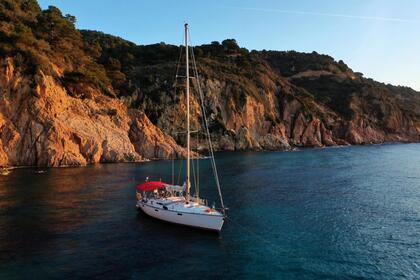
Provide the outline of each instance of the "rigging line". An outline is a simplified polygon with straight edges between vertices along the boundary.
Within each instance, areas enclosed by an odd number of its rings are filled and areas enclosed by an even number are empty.
[[[172,85],[174,92],[172,105],[175,111],[176,106],[177,86],[177,79],[179,71],[181,59],[182,59],[182,45],[181,45],[179,54],[178,61],[176,65],[175,75],[174,78]],[[175,156],[176,154],[175,147],[173,147],[172,156],[172,185],[176,184],[175,183]],[[178,181],[179,183],[179,179],[180,175],[178,175]]]
[[[194,180],[195,194],[196,197],[199,197],[199,161],[198,144],[198,134],[200,133],[197,133],[196,140],[197,140],[196,144],[197,144],[195,160],[195,164],[194,161],[194,156],[192,159],[192,164]],[[199,131],[198,129],[197,131]],[[196,167],[195,165],[196,163]]]
[[[180,47],[180,51],[178,60],[176,69],[174,79],[173,85],[176,85],[177,83],[177,79],[178,75],[181,62],[182,56],[182,51],[183,47],[182,44]],[[176,86],[175,88],[175,94],[176,92]]]
[[[192,159],[192,168],[193,178],[195,193],[197,190],[197,185],[196,174],[195,170],[194,159]]]
[[[177,106],[176,100],[177,94],[178,76],[182,58],[183,45],[181,42],[180,47],[178,61],[177,61],[175,73],[174,80],[172,85],[174,89],[173,108],[175,111]],[[177,180],[177,185],[180,185],[180,181],[182,168],[182,164],[179,165]],[[175,182],[175,159],[173,159],[173,164],[172,168],[173,176],[173,185]],[[175,158],[175,147],[173,150],[173,158]],[[181,152],[180,156],[181,158],[182,154]],[[174,138],[175,142],[177,141]]]
[[[192,158],[191,162],[193,174],[194,187],[195,191],[195,196],[198,197],[199,195],[199,169],[198,162],[199,157],[197,156],[198,154],[198,137],[199,129],[197,129],[197,141],[196,143],[197,147],[196,151],[197,153],[196,158],[194,163],[194,158]],[[189,29],[187,30],[188,34],[187,38],[188,42],[187,46],[190,51],[192,52]],[[192,53],[190,53],[189,58],[194,59],[194,57]],[[197,164],[197,167],[194,165]],[[191,76],[190,79],[192,78]]]
[[[196,138],[197,148],[197,152],[196,150],[197,156],[196,160],[197,162],[197,182],[196,195],[199,199],[199,188],[200,180],[199,175],[200,177],[199,168],[199,131],[196,136],[197,140]]]
[[[199,81],[197,81],[197,86],[199,90],[201,104],[200,105],[201,109],[203,113],[203,121],[207,134],[207,140],[209,145],[210,155],[211,164],[213,171],[216,183],[218,189],[221,202],[222,206],[222,208],[224,208],[223,201],[221,194],[220,185],[216,167],[214,159],[214,155],[211,141],[210,136],[210,134],[207,123],[205,107],[204,106],[204,99],[203,95]],[[195,73],[198,77],[198,72],[196,68],[195,69]],[[195,63],[195,60],[193,60],[193,63]]]
[[[174,79],[172,84],[174,91],[173,102],[172,106],[173,104],[174,110],[176,107],[176,98],[177,94],[178,78],[179,69],[181,64],[182,54],[182,46],[181,44],[180,51],[178,61],[176,65],[176,67]]]
[[[179,169],[177,181],[177,185],[180,185],[181,172],[182,170],[183,164],[179,164]]]
[[[196,156],[192,158],[192,163],[194,175],[195,191],[195,196],[199,197],[198,196],[199,186],[199,177],[198,162],[198,158],[199,158],[198,154],[198,150],[196,147]],[[197,143],[199,142],[196,142],[197,146],[198,145]],[[197,134],[198,136],[198,133]]]
[[[225,214],[225,208],[222,195],[221,190],[220,184],[218,176],[217,168],[215,163],[213,146],[212,146],[209,129],[206,114],[204,103],[204,99],[201,87],[199,80],[198,70],[197,69],[196,62],[193,50],[193,47],[191,47],[191,52],[193,63],[193,70],[197,81],[197,85],[199,93],[201,103],[201,107],[203,114],[203,116],[207,138],[209,144],[209,148],[211,156],[211,163],[214,174],[215,179],[217,188],[218,189],[219,197],[223,211],[223,214]],[[191,38],[191,35],[187,37]]]
[[[199,135],[200,131],[199,124],[198,125],[196,137],[196,160],[195,158],[196,164],[196,179],[195,177],[196,183],[195,181],[196,186],[195,188],[196,192],[195,194],[198,199],[199,197],[199,157],[200,159],[198,147],[199,143]],[[190,53],[191,59],[193,62],[193,72],[194,76],[193,77],[189,77],[193,79],[193,84],[194,86],[194,81],[196,81],[195,77],[197,76],[194,74],[198,71],[194,70],[195,60],[193,49],[191,42],[191,36],[188,28],[188,38],[189,44],[188,44],[191,51]],[[193,167],[194,165],[194,159],[193,161]]]
[[[172,169],[172,185],[174,185],[174,178],[175,180],[174,175],[175,177],[174,170],[174,162],[175,148],[172,153],[172,164],[171,162],[172,166],[171,165]]]

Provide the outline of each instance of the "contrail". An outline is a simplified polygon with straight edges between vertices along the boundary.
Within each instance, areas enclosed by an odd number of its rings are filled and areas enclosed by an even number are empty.
[[[317,16],[330,17],[345,18],[354,19],[373,20],[393,22],[410,23],[420,23],[420,21],[412,19],[408,19],[389,17],[362,16],[357,15],[341,14],[322,13],[291,10],[271,9],[257,8],[235,7],[231,7],[237,9],[253,11],[268,12],[272,12],[288,14],[301,15],[306,15]]]

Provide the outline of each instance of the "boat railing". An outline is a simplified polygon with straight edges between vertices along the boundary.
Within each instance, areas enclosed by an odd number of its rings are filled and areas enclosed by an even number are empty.
[[[202,205],[206,205],[207,206],[208,204],[206,199],[204,199],[197,197],[192,197],[191,200],[193,202],[195,202]]]

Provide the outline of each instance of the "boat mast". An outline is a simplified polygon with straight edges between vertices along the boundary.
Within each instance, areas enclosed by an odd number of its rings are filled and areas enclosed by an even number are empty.
[[[189,59],[188,38],[188,25],[186,22],[184,26],[185,28],[185,38],[186,60],[186,87],[187,117],[187,153],[186,174],[186,195],[187,201],[189,201],[190,193],[190,106],[190,100],[189,102],[190,94],[189,89],[190,85],[189,84],[190,80],[189,75]]]

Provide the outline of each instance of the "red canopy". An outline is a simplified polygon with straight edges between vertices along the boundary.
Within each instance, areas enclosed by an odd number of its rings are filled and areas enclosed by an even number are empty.
[[[156,181],[149,181],[147,182],[142,183],[138,185],[137,185],[136,189],[139,191],[151,191],[157,189],[164,188],[169,184],[162,183],[164,182]]]

